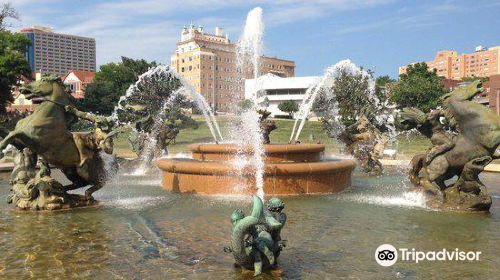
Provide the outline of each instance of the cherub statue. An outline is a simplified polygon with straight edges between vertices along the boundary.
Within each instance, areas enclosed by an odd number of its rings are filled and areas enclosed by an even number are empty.
[[[245,268],[254,270],[254,276],[260,275],[263,269],[276,267],[276,259],[284,246],[280,235],[281,229],[286,221],[286,214],[280,212],[285,208],[283,202],[276,198],[271,199],[268,205],[268,211],[265,213],[263,209],[263,203],[257,196],[253,196],[254,203],[251,215],[247,216],[239,209],[235,210],[230,217],[233,227],[231,237],[231,247],[225,247],[225,252],[232,252],[237,265]]]

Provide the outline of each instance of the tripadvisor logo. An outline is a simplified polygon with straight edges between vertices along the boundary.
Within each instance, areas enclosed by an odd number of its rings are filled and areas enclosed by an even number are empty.
[[[392,266],[398,259],[398,255],[400,256],[400,260],[403,261],[419,263],[419,261],[427,260],[430,261],[478,261],[481,253],[480,251],[471,251],[467,252],[461,251],[457,248],[449,252],[446,248],[439,251],[430,251],[428,252],[418,251],[414,249],[401,248],[398,250],[390,244],[383,244],[378,247],[375,252],[375,258],[378,264],[382,266]]]
[[[384,266],[392,266],[397,261],[398,255],[396,248],[389,244],[383,244],[378,247],[375,252],[375,258],[379,265]]]

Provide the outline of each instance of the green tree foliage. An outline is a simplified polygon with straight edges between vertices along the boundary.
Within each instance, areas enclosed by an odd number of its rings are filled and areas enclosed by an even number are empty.
[[[10,3],[3,3],[5,4],[1,4],[0,17],[0,31],[6,31],[6,27],[9,27],[5,20],[8,18],[10,18],[18,20],[20,19],[19,15],[15,10]]]
[[[93,83],[87,85],[84,99],[79,101],[79,106],[82,110],[92,112],[97,114],[108,115],[112,113],[117,103],[120,96],[117,90],[111,82],[98,82],[94,81]]]
[[[22,75],[28,78],[31,76],[31,71],[30,66],[24,55],[31,42],[27,36],[23,34],[14,34],[6,30],[5,29],[4,19],[11,17],[17,18],[17,14],[10,6],[10,4],[3,4],[2,10],[0,12],[0,114],[5,113],[5,108],[8,102],[12,102],[12,88],[17,85]]]
[[[425,62],[409,65],[406,74],[400,75],[398,84],[390,89],[390,101],[398,105],[399,108],[410,107],[416,107],[424,112],[428,112],[432,109],[439,105],[440,98],[444,93],[444,87],[441,81],[442,78],[437,75],[436,69],[429,71]]]
[[[389,83],[393,83],[397,81],[396,80],[387,75],[383,75],[385,76],[380,76],[375,79],[375,82],[377,86],[384,86]]]
[[[253,101],[249,99],[243,99],[245,100],[241,100],[238,104],[238,110],[239,112],[243,112],[252,108],[253,106]]]
[[[489,81],[489,77],[477,77],[473,75],[474,76],[468,77],[463,77],[462,76],[461,81],[468,82],[472,82],[478,80],[479,80],[483,83]]]
[[[170,128],[175,128],[182,129],[188,127],[198,128],[197,124],[186,112],[196,106],[185,97],[186,90],[178,78],[170,70],[169,66],[159,66],[150,69],[148,75],[141,77],[140,81],[129,88],[125,99],[120,101],[120,107],[117,114],[120,121],[134,123],[138,131],[143,132],[148,132],[156,131],[161,124],[160,120]],[[139,66],[137,73],[142,71]]]
[[[297,103],[293,101],[289,100],[282,102],[278,105],[278,109],[289,114],[290,117],[293,118],[293,114],[299,110],[299,107]]]
[[[189,128],[197,129],[199,126],[197,122],[192,118],[184,113],[184,110],[197,107],[190,101],[188,101],[184,95],[177,95],[174,101],[172,102],[175,106],[170,107],[166,115],[166,121],[168,125],[172,128],[176,128],[180,130],[182,129]]]
[[[150,68],[157,66],[157,62],[148,62],[142,59],[136,60],[122,56],[122,61],[118,63],[109,63],[101,66],[100,71],[96,73],[93,83],[89,84],[86,89],[85,97],[80,102],[79,107],[83,110],[106,115],[112,113],[120,97],[125,94],[130,85],[136,82],[139,76]]]
[[[383,75],[385,76],[380,76],[375,79],[375,93],[378,98],[382,104],[388,99],[387,90],[387,85],[396,82],[396,80],[387,75]],[[385,90],[382,89],[385,88]]]
[[[143,59],[139,59],[135,60],[130,58],[124,57],[122,57],[122,62],[123,66],[124,66],[132,71],[135,78],[135,80],[137,80],[139,76],[150,69],[150,68],[158,66],[157,62],[153,61],[149,62]]]
[[[357,118],[363,115],[369,118],[374,117],[378,108],[377,107],[377,102],[370,88],[371,73],[365,74],[361,71],[354,73],[348,69],[344,68],[339,70],[337,75],[335,76],[333,85],[328,92],[321,93],[320,98],[315,102],[316,106],[316,112],[324,112],[324,118],[332,118],[336,117],[330,114],[337,112],[332,112],[334,104],[338,104],[338,113],[341,117],[340,120],[344,126],[348,126],[356,122]]]

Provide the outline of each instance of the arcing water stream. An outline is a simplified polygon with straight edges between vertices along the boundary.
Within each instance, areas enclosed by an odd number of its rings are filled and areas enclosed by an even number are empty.
[[[347,71],[354,75],[360,74],[364,77],[368,77],[369,85],[369,94],[368,99],[372,100],[375,106],[379,107],[379,101],[375,94],[375,84],[369,73],[357,66],[348,59],[346,59],[326,68],[322,77],[314,84],[307,89],[305,96],[299,108],[299,112],[297,113],[297,117],[294,124],[290,138],[290,142],[294,141],[298,141],[301,131],[318,95],[322,92],[326,94],[333,95],[336,93],[329,89],[333,86],[334,78],[338,75],[340,71]],[[338,114],[338,105],[336,103],[331,106],[333,112],[327,112],[337,118]],[[299,121],[301,122],[297,130],[296,128]],[[336,98],[330,98],[334,100]]]
[[[128,88],[125,95],[121,97],[112,115],[113,119],[118,120],[118,114],[119,110],[125,110],[124,105],[128,99],[136,95],[140,95],[147,91],[153,91],[157,94],[163,94],[160,92],[156,92],[157,86],[159,80],[164,81],[172,78],[176,78],[181,81],[182,86],[186,89],[181,92],[195,102],[197,106],[202,112],[215,142],[218,142],[217,134],[222,141],[223,139],[214,114],[204,97],[196,91],[196,89],[170,67],[165,65],[159,65],[159,66],[152,68],[140,76],[139,77],[137,82]]]

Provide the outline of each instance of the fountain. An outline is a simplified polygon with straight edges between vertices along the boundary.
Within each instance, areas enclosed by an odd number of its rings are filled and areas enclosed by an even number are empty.
[[[349,60],[343,60],[324,70],[324,75],[312,86],[306,91],[306,95],[300,107],[290,138],[290,142],[297,141],[310,110],[314,107],[317,112],[321,112],[320,116],[324,127],[330,137],[337,139],[342,145],[340,150],[356,158],[362,170],[366,173],[376,175],[382,174],[383,169],[380,161],[386,142],[395,141],[394,126],[391,122],[390,114],[384,111],[387,105],[381,103],[375,92],[375,84],[369,71],[357,66]],[[301,123],[296,130],[298,122]]]
[[[320,144],[269,144],[263,145],[265,153],[264,160],[263,192],[267,195],[290,195],[334,193],[343,190],[351,185],[351,173],[357,163],[351,159],[326,159],[322,157],[326,146]],[[250,166],[240,172],[233,162],[237,155],[241,152],[246,155],[253,155],[253,148],[249,147],[240,152],[236,145],[228,144],[192,144],[188,147],[193,154],[193,159],[179,158],[162,158],[158,160],[157,165],[162,171],[162,184],[164,188],[175,192],[194,193],[210,195],[232,195],[253,194],[257,192],[255,182],[254,169]]]
[[[154,114],[164,115],[175,103],[182,103],[177,98],[181,96],[188,98],[195,103],[197,107],[201,110],[213,138],[215,142],[222,140],[222,136],[214,114],[204,97],[197,92],[195,88],[191,85],[180,75],[167,65],[159,65],[151,69],[139,76],[138,81],[127,89],[126,94],[121,97],[113,113],[113,117],[116,121],[120,121],[122,115],[129,115],[125,117],[125,123],[135,120],[138,116],[145,117],[149,117]],[[163,118],[154,118],[157,120]]]
[[[399,128],[417,130],[429,139],[433,146],[424,153],[413,157],[409,176],[388,168],[382,176],[353,176],[352,186],[346,191],[333,195],[291,197],[263,199],[276,195],[329,194],[349,188],[355,163],[354,159],[332,159],[324,155],[325,145],[296,143],[313,102],[323,93],[335,68],[328,68],[324,76],[308,92],[297,121],[288,144],[271,143],[270,134],[276,126],[262,107],[261,91],[256,90],[252,99],[254,107],[237,118],[235,130],[223,136],[205,99],[167,66],[160,66],[147,71],[121,100],[113,119],[124,124],[135,123],[139,160],[148,161],[166,152],[169,128],[164,120],[185,97],[196,103],[203,112],[214,142],[189,145],[191,157],[160,158],[157,162],[165,191],[161,188],[157,172],[148,174],[110,173],[116,167],[111,120],[77,110],[59,77],[50,76],[20,89],[29,96],[45,98],[33,114],[19,121],[12,132],[0,126],[0,149],[13,149],[14,171],[10,174],[0,172],[0,197],[22,210],[59,210],[101,204],[99,208],[91,207],[72,212],[20,214],[5,203],[0,203],[1,250],[0,279],[249,279],[271,269],[261,279],[435,279],[456,279],[464,276],[476,279],[498,279],[500,236],[495,232],[500,224],[500,194],[499,175],[482,172],[486,164],[500,157],[500,117],[472,99],[483,90],[478,81],[443,96],[443,107],[428,112],[406,107],[394,116]],[[359,114],[346,126],[335,101],[327,114],[332,128],[339,127],[362,143],[376,137],[376,132],[366,129],[376,121],[387,122],[378,116]],[[416,254],[435,255],[437,260],[418,265],[410,259],[399,259],[392,268],[381,268],[373,257],[374,249],[387,240],[399,247],[400,252],[412,247]],[[251,12],[247,21],[258,27],[247,32],[242,38],[263,38],[262,11],[257,9]],[[477,253],[478,259],[439,261],[439,252],[461,253]],[[71,132],[68,127],[78,119],[90,120],[95,127],[89,132]],[[258,78],[259,39],[248,52],[254,75]],[[491,211],[484,215],[473,213],[444,213],[440,210],[465,211]],[[179,195],[179,192],[222,196]],[[343,131],[330,131],[336,137]],[[37,171],[37,159],[42,160]]]
[[[262,199],[267,195],[320,194],[338,192],[350,186],[350,175],[356,164],[352,159],[336,160],[322,158],[326,146],[319,144],[270,144],[269,133],[277,127],[273,122],[265,120],[269,114],[264,107],[263,93],[257,86],[251,94],[252,108],[243,112],[231,129],[230,143],[206,144],[193,144],[188,147],[193,155],[192,159],[163,158],[158,160],[157,165],[162,171],[162,186],[171,191],[215,195],[229,195],[256,194]],[[262,9],[258,7],[249,12],[243,32],[236,48],[238,73],[248,73],[250,68],[254,78],[259,78],[260,62],[264,48],[262,41],[264,33],[264,25],[262,19]],[[321,84],[313,88],[310,100],[311,104],[329,75],[325,74]],[[304,109],[304,120],[309,111]],[[298,135],[304,125],[302,121]]]

